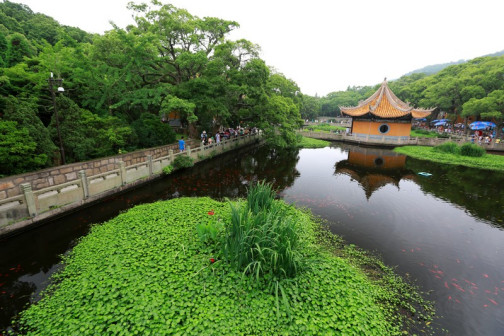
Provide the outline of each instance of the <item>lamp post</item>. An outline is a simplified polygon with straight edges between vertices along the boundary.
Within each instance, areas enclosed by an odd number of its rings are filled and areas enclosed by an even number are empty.
[[[60,129],[58,111],[56,105],[54,86],[56,84],[58,93],[59,92],[64,92],[64,88],[62,86],[63,79],[57,79],[53,78],[53,74],[52,71],[49,79],[48,79],[53,105],[56,121],[56,125],[59,143],[61,161],[63,165],[66,164],[65,156],[62,139]]]

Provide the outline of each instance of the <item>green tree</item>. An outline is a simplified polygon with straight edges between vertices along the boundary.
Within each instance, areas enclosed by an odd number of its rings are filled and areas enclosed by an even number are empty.
[[[31,57],[35,55],[35,50],[31,44],[26,38],[23,34],[18,33],[14,33],[8,37],[8,43],[6,55],[6,63],[8,67],[10,67],[22,62],[25,57]]]
[[[0,31],[0,68],[5,67],[6,65],[6,53],[8,45],[7,40],[4,34]]]
[[[37,144],[34,153],[37,155],[43,154],[47,161],[40,164],[46,167],[49,166],[53,163],[58,150],[51,139],[48,129],[43,124],[37,115],[36,104],[25,100],[15,99],[17,98],[11,96],[6,99],[6,106],[3,112],[4,119],[17,122],[18,126],[28,131],[30,137]]]
[[[175,134],[172,129],[170,125],[162,123],[159,117],[155,115],[148,113],[143,113],[140,118],[131,124],[136,133],[138,137],[138,142],[139,146],[143,148],[147,148],[164,145],[171,143],[175,141]]]
[[[483,118],[490,120],[495,120],[497,123],[497,136],[500,137],[502,130],[504,118],[504,90],[497,90],[493,91],[485,97],[480,99],[472,98],[467,102],[463,106],[463,116],[473,116],[477,117],[480,116]]]
[[[0,175],[11,175],[33,170],[39,169],[45,165],[47,158],[44,154],[35,154],[37,144],[30,136],[29,131],[25,128],[18,126],[17,122],[13,121],[0,120]]]

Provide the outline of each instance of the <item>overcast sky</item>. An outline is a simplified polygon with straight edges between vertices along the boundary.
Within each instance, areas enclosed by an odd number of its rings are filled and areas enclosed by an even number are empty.
[[[349,86],[375,85],[381,82],[384,77],[395,79],[408,72],[429,65],[467,59],[499,51],[504,49],[504,0],[309,0],[248,0],[162,0],[163,3],[170,3],[200,17],[210,16],[236,21],[242,26],[228,37],[233,40],[244,38],[261,46],[261,59],[300,85],[302,93],[322,96],[333,91],[345,90]],[[111,29],[109,20],[122,27],[133,22],[130,11],[126,9],[127,0],[10,0],[26,4],[35,12],[40,12],[52,17],[62,24],[76,26],[88,32],[101,33]]]

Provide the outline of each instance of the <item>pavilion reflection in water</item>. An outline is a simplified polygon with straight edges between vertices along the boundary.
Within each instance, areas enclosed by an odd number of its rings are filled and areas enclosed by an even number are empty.
[[[386,149],[360,147],[356,146],[348,146],[348,159],[337,162],[335,166],[335,175],[342,174],[350,176],[352,179],[358,182],[365,192],[367,200],[377,190],[388,184],[394,185],[399,189],[399,182],[403,179],[415,180],[415,173],[405,168],[406,162],[406,156]]]

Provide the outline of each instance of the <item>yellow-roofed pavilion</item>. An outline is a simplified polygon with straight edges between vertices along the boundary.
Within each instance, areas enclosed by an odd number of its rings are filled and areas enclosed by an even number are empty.
[[[371,140],[380,138],[393,139],[401,138],[408,139],[411,131],[411,123],[413,118],[423,118],[429,116],[434,109],[417,109],[402,101],[389,89],[386,78],[378,90],[371,96],[354,107],[349,107],[339,106],[343,115],[351,117],[352,121],[351,133],[358,137],[366,138]]]

